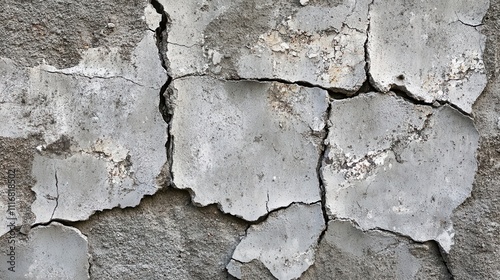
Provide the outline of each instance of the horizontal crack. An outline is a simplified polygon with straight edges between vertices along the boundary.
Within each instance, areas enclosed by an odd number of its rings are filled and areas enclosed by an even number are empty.
[[[147,86],[131,79],[123,76],[118,75],[108,76],[91,75],[87,75],[80,73],[72,73],[60,71],[49,70],[45,69],[41,69],[42,71],[53,74],[60,74],[68,76],[73,76],[85,78],[90,79],[122,79],[142,87],[148,87],[146,88],[156,89],[156,88],[149,86]]]

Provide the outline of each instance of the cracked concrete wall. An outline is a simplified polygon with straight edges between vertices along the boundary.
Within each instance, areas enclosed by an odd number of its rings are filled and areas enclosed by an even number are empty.
[[[498,69],[500,0],[464,1],[293,0],[228,0],[176,1],[167,0],[89,1],[5,1],[0,4],[0,32],[3,36],[0,52],[0,163],[2,167],[0,245],[3,258],[0,279],[474,279],[500,278],[498,263],[500,211],[497,204],[500,158]]]

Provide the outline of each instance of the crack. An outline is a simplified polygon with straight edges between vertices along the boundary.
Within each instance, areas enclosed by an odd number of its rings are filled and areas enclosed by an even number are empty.
[[[187,48],[190,49],[188,48],[198,47],[202,48],[204,46],[202,45],[197,43],[190,45],[185,45],[169,41],[167,41],[167,44],[169,44],[181,47]]]
[[[369,41],[371,26],[371,9],[373,5],[375,0],[372,0],[368,5],[367,25],[366,32],[366,39],[364,43],[365,66],[365,71],[366,79],[363,83],[362,85],[354,95],[357,95],[362,93],[373,92],[377,92],[376,88],[374,85],[375,83],[370,73],[371,62],[370,58],[368,45]]]
[[[431,102],[427,102],[418,97],[414,96],[403,86],[391,85],[389,91],[394,93],[397,96],[402,98],[408,102],[418,105],[426,106],[430,106],[434,108],[439,108],[447,105],[458,111],[463,115],[468,117],[472,117],[472,113],[465,112],[463,109],[452,103],[448,101],[435,99]]]
[[[269,190],[267,190],[267,195],[266,206],[266,210],[269,214],[269,209],[268,204],[270,199],[269,198]]]
[[[172,102],[170,99],[173,95],[173,90],[170,86],[173,80],[167,55],[166,55],[168,48],[168,31],[171,20],[168,14],[161,3],[157,0],[149,0],[150,4],[153,6],[157,13],[161,15],[161,20],[155,31],[156,37],[156,46],[157,44],[159,58],[162,66],[166,71],[167,75],[167,80],[161,88],[159,94],[159,103],[158,108],[164,120],[167,124],[167,140],[165,144],[168,168],[168,172],[166,181],[167,185],[171,185],[174,186],[174,176],[172,171],[173,161],[174,141],[174,137],[171,132],[173,112],[174,110]]]
[[[449,23],[452,24],[458,22],[459,22],[464,25],[467,26],[475,28],[479,27],[484,25],[484,23],[475,24],[467,23],[461,19],[460,18],[457,12],[455,10],[455,15],[457,19],[456,21]]]
[[[322,141],[321,149],[321,153],[319,157],[316,169],[319,186],[321,201],[321,205],[324,222],[325,226],[323,230],[320,234],[317,240],[316,247],[318,247],[324,238],[328,230],[329,220],[328,214],[326,206],[326,193],[325,184],[322,175],[321,169],[327,155],[328,149],[328,145],[329,127],[330,119],[332,112],[332,103],[329,101],[327,109],[325,113],[324,125],[324,133]]]
[[[50,220],[51,221],[52,221],[56,210],[58,206],[59,198],[59,188],[58,183],[57,170],[55,170],[55,179],[56,195],[56,199],[55,197],[56,204],[51,215]]]
[[[61,74],[66,76],[79,77],[90,79],[108,79],[106,80],[115,79],[122,79],[126,81],[130,82],[136,85],[153,89],[157,89],[156,88],[149,86],[147,86],[131,79],[123,76],[118,75],[110,76],[89,75],[88,75],[81,73],[73,73],[54,70],[43,69],[39,69],[42,71],[53,74]]]
[[[447,272],[452,280],[454,279],[454,276],[449,266],[448,258],[446,253],[439,243],[438,241],[432,240],[421,241],[415,240],[410,236],[397,232],[396,232],[378,227],[366,230],[361,230],[364,232],[368,232],[373,231],[380,232],[388,234],[393,235],[407,239],[414,243],[419,244],[424,244],[429,242],[434,244],[437,246],[440,258],[443,262],[444,267],[446,268]]]
[[[327,108],[325,113],[325,117],[324,124],[325,124],[324,131],[324,135],[322,140],[321,153],[319,157],[316,169],[319,186],[323,216],[324,218],[326,227],[324,231],[326,232],[327,225],[329,220],[326,207],[326,193],[325,184],[322,175],[321,169],[325,159],[327,155],[328,147],[329,125],[330,119],[332,112],[332,105],[330,101]]]

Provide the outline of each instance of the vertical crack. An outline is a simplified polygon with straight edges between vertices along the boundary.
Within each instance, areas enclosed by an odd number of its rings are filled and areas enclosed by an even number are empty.
[[[318,239],[318,245],[322,239],[328,228],[328,224],[329,218],[327,213],[326,204],[326,190],[321,171],[322,165],[326,156],[328,148],[329,125],[331,114],[332,106],[330,99],[328,105],[324,122],[325,126],[324,131],[324,135],[322,140],[321,153],[319,157],[316,170],[319,184],[322,211],[325,224],[325,228]]]
[[[55,179],[56,195],[56,199],[55,197],[56,204],[51,215],[49,222],[52,221],[53,218],[56,210],[58,206],[59,196],[58,178],[57,174],[57,170],[55,170]]]
[[[161,20],[155,31],[157,48],[162,67],[167,71],[167,80],[161,88],[159,94],[159,110],[164,120],[167,124],[167,140],[165,145],[167,157],[168,170],[167,179],[167,185],[173,185],[173,174],[172,170],[173,160],[174,137],[171,133],[171,124],[173,113],[173,105],[169,98],[174,95],[170,86],[172,79],[170,67],[167,56],[168,45],[167,42],[169,27],[171,20],[168,14],[161,3],[157,0],[150,0],[150,3],[156,11],[157,13],[161,15]]]
[[[362,86],[361,87],[357,92],[355,95],[357,95],[360,93],[374,92],[377,91],[374,85],[374,81],[372,77],[371,76],[370,71],[371,63],[368,48],[369,37],[371,28],[371,17],[370,19],[372,5],[374,4],[374,0],[372,0],[370,4],[368,6],[368,13],[367,17],[368,21],[366,31],[366,39],[364,44],[365,60],[365,71],[366,79]]]

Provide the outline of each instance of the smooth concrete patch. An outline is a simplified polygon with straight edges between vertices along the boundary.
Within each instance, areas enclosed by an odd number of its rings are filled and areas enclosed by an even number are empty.
[[[248,81],[236,82],[221,81],[206,77],[175,79],[171,86],[175,93],[170,102],[175,107],[170,134],[174,137],[173,162],[172,169],[175,187],[182,189],[189,189],[192,193],[194,202],[200,205],[218,204],[221,210],[253,222],[274,209],[287,206],[294,202],[312,203],[320,200],[319,183],[316,170],[320,153],[322,137],[328,104],[326,91],[279,83],[255,82]]]
[[[380,228],[404,234],[418,241],[436,240],[448,252],[453,244],[454,233],[450,218],[454,209],[470,196],[473,179],[477,166],[475,155],[478,145],[478,134],[470,118],[447,106],[433,108],[429,106],[415,105],[393,95],[372,93],[345,100],[334,101],[331,110],[329,134],[327,139],[329,148],[322,169],[322,175],[326,190],[326,205],[330,216],[355,220],[364,229]]]

